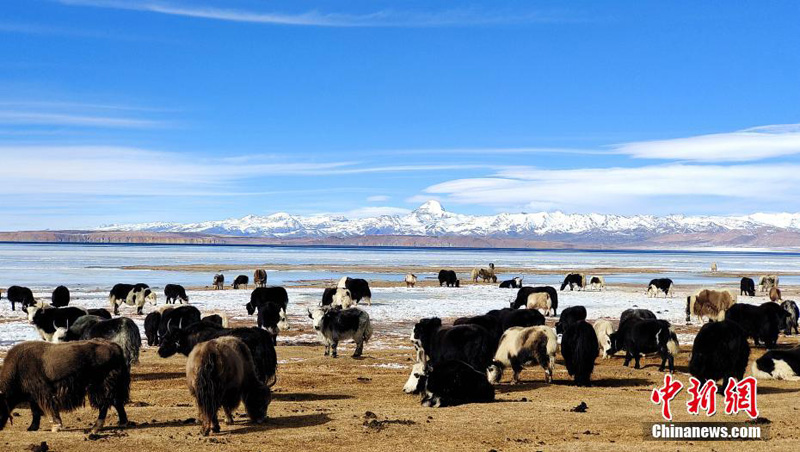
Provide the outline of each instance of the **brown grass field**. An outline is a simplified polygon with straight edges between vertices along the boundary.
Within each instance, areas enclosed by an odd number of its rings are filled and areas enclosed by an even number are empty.
[[[185,356],[160,359],[153,348],[144,348],[140,364],[134,367],[129,418],[135,425],[116,429],[116,414],[111,409],[106,429],[95,439],[86,434],[97,413],[87,408],[63,415],[64,431],[50,433],[48,420],[43,420],[40,432],[24,431],[31,419],[27,406],[14,409],[14,423],[0,433],[0,450],[25,450],[46,440],[50,451],[112,450],[117,452],[223,450],[365,450],[369,451],[466,450],[488,451],[533,450],[734,450],[744,447],[756,450],[789,450],[800,444],[800,408],[796,403],[800,386],[793,382],[763,381],[759,389],[759,414],[769,421],[770,439],[765,442],[690,442],[644,441],[642,423],[660,421],[660,408],[649,401],[650,390],[662,382],[663,374],[657,371],[658,357],[646,358],[640,370],[623,367],[621,355],[605,361],[598,358],[591,389],[574,387],[559,357],[554,384],[544,384],[542,369],[535,367],[524,370],[522,384],[510,385],[508,372],[496,390],[496,403],[434,409],[420,406],[419,397],[402,393],[413,354],[406,341],[397,337],[381,338],[381,349],[367,345],[363,359],[351,359],[352,344],[346,342],[337,359],[323,357],[321,345],[278,346],[279,376],[268,411],[269,419],[264,425],[249,424],[240,406],[234,426],[222,425],[222,433],[202,438],[194,419],[198,416],[185,382]],[[691,417],[685,410],[686,390],[671,405],[676,421],[706,420],[705,416]],[[687,366],[690,344],[684,344],[676,366],[677,378],[688,385]],[[746,421],[746,415],[728,416],[721,412],[708,421]],[[584,401],[589,409],[582,413],[569,411]],[[780,344],[796,344],[797,337],[781,337]],[[754,349],[751,360],[762,354],[764,349]],[[723,397],[718,396],[720,411]]]

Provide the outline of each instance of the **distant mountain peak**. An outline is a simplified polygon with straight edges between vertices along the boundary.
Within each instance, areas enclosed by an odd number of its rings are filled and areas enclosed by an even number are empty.
[[[419,214],[422,214],[434,216],[442,216],[446,212],[444,208],[439,201],[435,200],[429,200],[424,203],[412,212]]]

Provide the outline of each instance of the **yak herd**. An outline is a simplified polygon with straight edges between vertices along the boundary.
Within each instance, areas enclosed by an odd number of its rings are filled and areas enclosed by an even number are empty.
[[[423,406],[435,407],[494,401],[494,387],[510,368],[512,384],[520,382],[523,368],[536,365],[544,371],[544,381],[552,384],[559,351],[569,375],[578,386],[590,386],[596,360],[624,352],[623,365],[640,369],[642,355],[655,354],[662,359],[658,370],[674,372],[674,360],[679,351],[678,338],[671,323],[642,308],[622,311],[616,330],[611,320],[599,319],[590,325],[584,305],[559,309],[559,290],[606,290],[605,278],[570,272],[558,290],[552,286],[525,287],[520,276],[501,282],[498,287],[518,289],[508,307],[489,310],[486,314],[455,319],[450,325],[435,316],[416,321],[411,336],[416,358],[403,391],[422,395]],[[138,363],[142,337],[136,322],[119,314],[120,306],[132,306],[142,316],[147,303],[156,304],[157,294],[146,284],[117,284],[109,291],[109,310],[70,306],[70,289],[61,285],[54,290],[49,304],[34,298],[31,289],[14,285],[5,292],[14,311],[18,303],[43,340],[24,342],[11,348],[0,371],[0,429],[4,428],[16,406],[27,402],[33,416],[28,430],[39,430],[42,415],[49,416],[54,431],[62,427],[61,415],[83,405],[86,399],[99,412],[91,432],[102,429],[110,406],[117,411],[120,425],[126,425],[132,366]],[[233,411],[242,403],[251,422],[264,422],[277,376],[276,342],[279,332],[287,329],[288,292],[283,287],[267,286],[267,272],[257,269],[253,276],[254,288],[244,310],[256,316],[255,327],[230,328],[226,315],[216,312],[203,313],[190,303],[183,285],[167,284],[164,288],[166,303],[144,316],[144,335],[149,346],[158,347],[158,356],[166,358],[179,353],[187,357],[186,374],[188,389],[197,406],[202,435],[220,431],[218,412],[222,408],[226,423],[233,423]],[[686,322],[695,317],[704,323],[694,341],[688,371],[702,381],[744,377],[750,354],[749,338],[771,350],[754,362],[750,373],[759,378],[800,380],[800,349],[775,350],[779,334],[798,334],[798,308],[795,302],[781,299],[778,276],[766,275],[756,282],[742,277],[739,294],[726,290],[704,289],[686,298]],[[372,294],[367,280],[343,277],[332,287],[324,289],[319,305],[307,310],[312,326],[325,346],[324,355],[336,358],[339,341],[352,340],[355,344],[354,357],[360,356],[374,332],[368,313],[357,305],[371,305]],[[656,278],[645,287],[647,296],[674,296],[672,279]],[[475,268],[470,275],[473,282],[498,283],[494,263],[485,268]],[[461,287],[455,271],[442,269],[437,277],[440,286]],[[760,305],[736,303],[738,295],[755,296],[757,288],[772,300]],[[250,278],[242,274],[233,279],[232,288],[246,288]],[[211,285],[216,289],[224,289],[224,275],[216,274]],[[418,276],[408,273],[403,281],[409,289],[416,285]],[[546,325],[546,316],[557,317],[554,328]]]

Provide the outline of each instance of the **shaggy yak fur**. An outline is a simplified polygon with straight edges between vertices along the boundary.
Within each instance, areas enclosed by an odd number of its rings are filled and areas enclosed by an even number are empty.
[[[747,366],[750,354],[750,347],[748,343],[746,332],[737,324],[729,320],[705,324],[700,330],[694,340],[689,366],[690,374],[703,382],[708,380],[721,381],[726,384],[729,378],[742,379]]]
[[[123,317],[105,320],[100,317],[91,315],[86,315],[79,318],[67,328],[58,328],[53,337],[54,342],[64,342],[94,339],[106,339],[120,346],[124,354],[129,367],[139,362],[139,354],[142,340],[139,329],[133,320]]]
[[[87,341],[59,344],[36,341],[23,342],[9,350],[0,374],[0,430],[11,418],[11,413],[16,406],[24,402],[29,403],[33,418],[28,431],[39,430],[41,417],[44,413],[52,419],[52,431],[58,431],[62,426],[60,412],[71,411],[84,405],[87,395],[91,406],[100,411],[91,432],[96,433],[103,428],[108,409],[112,405],[117,411],[120,425],[127,425],[127,418],[124,406],[129,400],[130,372],[122,350],[118,345],[104,340],[95,339]]]
[[[569,375],[573,376],[577,386],[589,386],[591,377],[595,364],[595,360],[598,355],[598,340],[594,328],[584,320],[580,320],[574,323],[570,323],[564,328],[564,332],[562,337],[561,352],[565,362]]]
[[[197,345],[187,358],[186,375],[190,394],[195,398],[201,423],[201,432],[205,437],[212,431],[216,433],[220,431],[217,413],[221,407],[224,411],[226,424],[233,425],[233,411],[243,401],[250,420],[257,423],[263,423],[266,417],[266,413],[271,397],[270,390],[256,375],[252,356],[250,350],[240,339],[228,336],[207,341]]]

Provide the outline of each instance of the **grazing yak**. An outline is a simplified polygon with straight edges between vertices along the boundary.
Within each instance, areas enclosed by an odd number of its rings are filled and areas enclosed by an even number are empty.
[[[70,299],[70,292],[68,288],[60,284],[52,293],[51,298],[51,305],[54,307],[64,307],[69,305]]]
[[[727,320],[705,324],[696,335],[693,345],[689,365],[689,373],[702,382],[710,380],[715,382],[721,380],[725,385],[729,378],[742,379],[746,370],[750,354],[750,347],[747,340],[747,335],[738,324]]]
[[[269,333],[262,329],[253,327],[223,328],[217,325],[205,322],[199,322],[182,329],[172,329],[161,340],[158,351],[159,357],[166,358],[178,353],[188,356],[197,345],[206,341],[220,337],[231,336],[241,339],[250,349],[255,365],[255,369],[260,381],[264,381],[269,387],[276,383],[277,355]]]
[[[342,277],[337,284],[337,288],[349,290],[351,299],[357,304],[364,300],[367,305],[371,306],[371,291],[368,282],[363,279],[344,277]]]
[[[43,340],[51,342],[54,334],[57,328],[62,327],[69,328],[70,325],[74,324],[77,319],[88,314],[86,310],[81,308],[70,306],[59,308],[55,308],[48,305],[40,306],[29,306],[27,310],[29,322],[36,328]]]
[[[109,304],[113,310],[114,315],[119,315],[119,307],[122,303],[136,307],[136,313],[140,315],[143,314],[143,306],[148,300],[151,304],[156,305],[157,299],[156,293],[151,290],[147,285],[142,283],[134,285],[121,283],[114,285],[109,294]]]
[[[438,363],[450,360],[464,361],[475,369],[487,369],[492,360],[497,347],[497,341],[490,331],[480,325],[470,324],[465,324],[453,326],[442,326],[441,318],[424,318],[415,324],[411,336],[411,340],[417,351],[417,361],[423,364],[420,370],[422,374],[427,375],[431,367],[435,367]],[[419,383],[418,373],[413,368],[405,387],[417,387]]]
[[[780,330],[785,324],[786,311],[781,306],[771,302],[767,302],[760,306],[756,306],[747,304],[737,304],[731,307],[725,315],[725,319],[736,323],[743,329],[747,336],[753,338],[754,345],[758,346],[763,341],[767,348],[774,348],[777,342]]]
[[[232,288],[235,289],[239,289],[241,285],[242,287],[243,285],[246,290],[249,283],[249,279],[248,276],[244,275],[238,275],[234,280],[232,284]]]
[[[518,290],[515,300],[511,302],[510,307],[516,309],[529,304],[529,299],[531,294],[541,293],[545,293],[549,295],[550,307],[552,312],[544,313],[547,315],[557,315],[558,301],[558,294],[554,287],[547,286],[541,286],[537,287],[523,287]]]
[[[572,273],[567,275],[561,285],[560,290],[563,291],[568,285],[571,292],[575,286],[580,290],[586,288],[586,278],[585,274],[579,273]]]
[[[447,360],[441,362],[426,375],[422,377],[420,383],[424,383],[425,394],[422,399],[421,404],[427,407],[436,407],[455,406],[468,403],[485,403],[494,401],[494,387],[487,381],[486,374],[477,370],[469,364],[459,360]]]
[[[606,289],[606,284],[605,280],[603,276],[592,276],[590,279],[589,283],[592,290],[599,290],[601,291]]]
[[[522,287],[522,278],[518,277],[515,277],[515,278],[501,282],[502,283],[498,286],[501,288],[516,288],[518,289]]]
[[[255,287],[266,287],[267,281],[267,274],[265,270],[261,269],[256,269],[253,276],[253,280]]]
[[[407,288],[414,288],[417,282],[417,276],[411,273],[405,275],[404,281],[406,285]]]
[[[198,344],[189,355],[186,367],[186,376],[190,394],[195,398],[198,409],[202,435],[207,436],[211,431],[218,433],[220,429],[218,418],[219,407],[224,410],[226,425],[233,425],[233,412],[243,401],[249,420],[260,424],[264,422],[271,398],[270,389],[256,376],[252,355],[245,343],[234,337],[221,337]]]
[[[158,330],[159,328],[161,316],[161,312],[157,310],[146,315],[144,322],[144,329],[147,342],[148,346],[154,346],[159,344]],[[168,309],[172,309],[171,307]]]
[[[341,307],[346,309],[356,305],[355,301],[353,301],[350,291],[348,289],[344,288],[333,287],[324,289],[320,306],[326,306]]]
[[[651,280],[646,291],[647,297],[653,298],[657,297],[659,292],[663,292],[666,299],[667,296],[672,297],[673,295],[673,290],[674,286],[673,281],[669,278],[657,278]]]
[[[20,286],[12,286],[7,289],[6,295],[12,306],[12,311],[14,311],[16,302],[22,304],[22,310],[26,311],[26,307],[33,306],[36,302],[32,292],[29,288]]]
[[[782,301],[782,297],[780,289],[776,287],[772,287],[769,291],[769,297],[772,302],[777,302]]]
[[[598,356],[598,339],[593,327],[583,319],[567,324],[564,328],[561,345],[561,351],[569,375],[574,377],[575,382],[577,386],[589,386],[591,383],[591,375],[593,371],[596,357]]]
[[[702,289],[694,295],[687,297],[686,308],[686,323],[690,322],[691,316],[694,315],[702,323],[704,317],[711,321],[722,321],[726,316],[726,312],[735,305],[737,298],[735,294],[727,290],[722,290]]]
[[[365,311],[357,308],[342,309],[325,307],[318,307],[308,311],[308,315],[313,323],[313,327],[325,345],[324,356],[330,356],[336,359],[338,343],[342,340],[353,339],[356,345],[352,358],[356,358],[362,356],[364,343],[369,341],[373,332],[369,316]]]
[[[497,277],[495,274],[495,267],[493,263],[490,263],[488,269],[480,268],[473,268],[471,272],[471,278],[473,282],[477,282],[479,278],[485,283],[490,281],[496,283],[497,281]]]
[[[158,337],[162,338],[171,330],[185,328],[201,321],[201,313],[197,307],[188,305],[184,305],[168,309],[162,309],[158,325]]]
[[[172,284],[168,284],[164,287],[165,303],[169,304],[173,304],[179,300],[181,304],[185,303],[189,304],[189,299],[186,293],[185,289],[182,285]]]
[[[481,316],[467,317],[458,319],[454,321],[454,325],[465,324],[478,324],[492,331],[492,328],[497,328],[498,334],[496,334],[498,342],[503,332],[509,328],[517,326],[522,327],[536,326],[545,324],[545,318],[539,311],[533,310],[522,310],[516,309],[505,308],[498,310],[492,310]],[[491,317],[494,321],[486,319]]]
[[[769,292],[773,288],[777,288],[779,285],[779,277],[776,275],[764,275],[759,278],[759,282],[758,284],[760,292]]]
[[[91,430],[95,434],[103,428],[109,407],[113,406],[117,410],[120,427],[128,423],[124,406],[129,400],[130,372],[122,350],[118,345],[105,340],[94,339],[61,344],[33,341],[20,343],[9,350],[0,373],[0,431],[12,417],[12,412],[17,405],[27,402],[31,409],[32,421],[27,430],[38,431],[43,413],[51,418],[53,432],[63,428],[60,413],[72,411],[84,405],[87,394],[91,406],[99,410],[98,417]]]
[[[484,315],[478,315],[480,316],[464,317],[456,319],[453,323],[454,326],[461,325],[480,325],[492,334],[495,343],[498,343],[505,330],[502,327],[500,319],[496,316]]]
[[[636,360],[634,368],[639,369],[641,355],[651,353],[657,353],[661,356],[662,360],[658,370],[663,372],[668,361],[670,373],[674,373],[674,358],[679,352],[679,344],[677,336],[671,327],[670,323],[664,320],[629,320],[619,326],[619,330],[610,335],[611,343],[610,355],[620,350],[625,350],[626,354],[623,366],[627,367],[632,359]]]
[[[487,368],[486,375],[489,383],[499,383],[502,377],[505,368],[509,367],[513,370],[512,384],[520,382],[520,374],[525,364],[530,363],[539,364],[545,372],[545,382],[552,383],[556,354],[558,347],[558,339],[552,328],[545,326],[534,326],[530,327],[511,327],[503,333],[491,363]]]
[[[224,288],[224,281],[225,279],[223,274],[216,274],[213,278],[212,286],[213,285],[215,289],[216,290],[223,290]]]
[[[564,309],[562,312],[558,322],[556,322],[555,327],[557,333],[562,334],[566,328],[570,325],[581,321],[585,321],[587,317],[587,312],[585,306],[573,306]]]
[[[274,345],[279,331],[286,331],[289,327],[286,312],[288,305],[288,294],[285,288],[278,286],[272,286],[270,287],[260,287],[253,290],[251,294],[250,301],[245,305],[248,314],[251,315],[257,311],[257,327],[266,329],[272,336]]]
[[[743,277],[740,282],[740,295],[755,296],[756,293],[754,280],[748,277]]]
[[[784,329],[784,334],[788,335],[792,335],[792,330],[794,330],[794,334],[798,334],[798,320],[800,317],[800,312],[797,305],[794,301],[790,300],[786,300],[781,303],[781,305],[787,313],[786,322]]]
[[[619,324],[620,326],[626,321],[630,319],[634,319],[643,320],[651,319],[653,320],[657,319],[656,315],[652,311],[645,309],[638,309],[630,308],[625,310],[621,314]]]
[[[752,375],[758,379],[774,379],[792,381],[800,381],[800,347],[795,347],[788,350],[769,350],[752,364],[751,371]]]
[[[438,279],[440,286],[445,285],[448,287],[460,287],[460,282],[454,270],[447,270],[441,269],[438,274]]]
[[[599,350],[599,352],[603,359],[607,359],[611,357],[610,351],[611,345],[610,335],[614,333],[614,329],[612,324],[610,321],[602,319],[597,319],[593,325],[597,339]]]
[[[718,266],[716,262],[712,262],[710,269],[712,273],[718,271]]]
[[[94,339],[105,339],[120,346],[129,367],[139,362],[139,354],[142,340],[138,326],[130,318],[120,317],[108,320],[92,315],[86,315],[79,318],[67,328],[59,327],[53,335],[53,342],[55,343]]]

